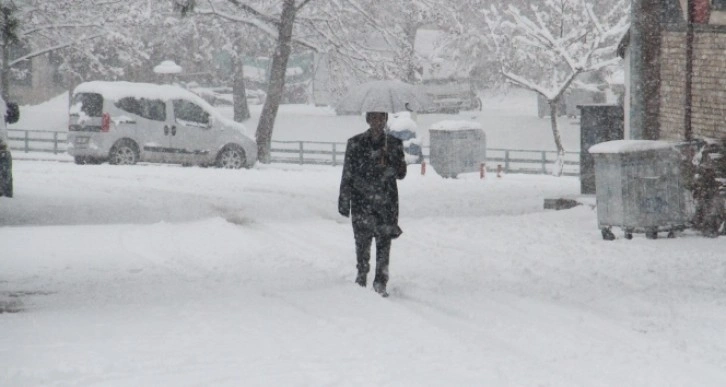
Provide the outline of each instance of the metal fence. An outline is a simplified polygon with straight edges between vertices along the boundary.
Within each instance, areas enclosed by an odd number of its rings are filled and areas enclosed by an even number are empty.
[[[59,131],[37,130],[8,129],[8,139],[10,150],[19,150],[26,153],[31,152],[47,152],[56,154],[65,153],[67,141],[67,132]]]
[[[324,165],[334,166],[343,164],[346,144],[339,142],[301,141],[272,141],[271,162],[282,163]],[[513,149],[487,148],[486,170],[496,171],[500,165],[504,173],[544,174],[551,172],[552,165],[557,158],[557,151]],[[56,154],[62,154],[66,152],[67,132],[59,131],[25,130],[21,129],[8,129],[10,150],[27,152],[46,152]],[[564,159],[564,175],[579,176],[579,152],[566,152]],[[429,147],[424,145],[423,149],[424,157],[428,159]]]

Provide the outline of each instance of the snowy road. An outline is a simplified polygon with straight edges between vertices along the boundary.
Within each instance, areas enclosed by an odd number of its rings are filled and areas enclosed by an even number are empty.
[[[565,211],[543,211],[543,198],[578,193],[578,179],[513,175],[482,181],[475,174],[444,180],[432,173],[422,177],[414,165],[400,187],[402,236],[392,247],[391,298],[383,299],[354,285],[354,250],[350,225],[336,211],[340,167],[261,166],[240,171],[146,165],[132,167],[80,166],[64,163],[18,161],[15,166],[16,199],[0,199],[0,298],[22,301],[23,312],[0,314],[0,386],[69,385],[137,385],[440,386],[721,386],[726,384],[726,289],[723,239],[704,239],[688,231],[674,240],[648,240],[637,234],[633,240],[603,241],[597,229],[596,212],[588,205]]]

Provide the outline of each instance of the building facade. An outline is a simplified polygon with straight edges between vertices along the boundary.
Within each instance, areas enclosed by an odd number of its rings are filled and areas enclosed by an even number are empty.
[[[689,135],[686,130],[688,118],[687,108],[690,100],[690,129],[692,138],[722,139],[726,137],[726,0],[693,0],[693,41],[691,53],[692,75],[690,81],[690,97],[688,87],[688,25],[687,0],[662,0],[661,33],[659,52],[660,59],[658,72],[660,75],[658,95],[658,137],[665,140],[680,141],[686,140]]]

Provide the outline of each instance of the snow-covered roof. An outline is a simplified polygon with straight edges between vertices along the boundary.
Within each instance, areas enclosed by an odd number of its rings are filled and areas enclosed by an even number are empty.
[[[644,151],[653,150],[673,149],[674,144],[666,141],[650,140],[615,140],[597,144],[590,147],[588,151],[591,153],[608,153],[612,154]]]
[[[432,130],[438,130],[451,131],[479,129],[479,130],[483,129],[482,125],[478,122],[469,120],[446,120],[433,123],[430,128]]]

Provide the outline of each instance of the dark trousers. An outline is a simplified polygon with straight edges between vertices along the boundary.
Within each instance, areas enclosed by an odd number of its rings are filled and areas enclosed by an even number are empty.
[[[12,158],[10,152],[5,150],[0,150],[0,196],[12,197],[13,195],[12,165]],[[2,141],[0,139],[0,144]]]
[[[389,259],[391,243],[391,237],[376,232],[376,228],[371,222],[361,221],[353,221],[353,227],[356,246],[357,268],[359,274],[367,274],[370,269],[370,257],[372,241],[375,237],[376,243],[376,263],[374,283],[383,285],[385,287],[389,278]]]

